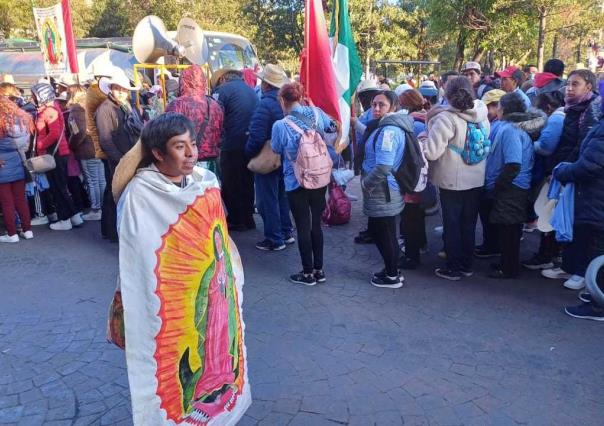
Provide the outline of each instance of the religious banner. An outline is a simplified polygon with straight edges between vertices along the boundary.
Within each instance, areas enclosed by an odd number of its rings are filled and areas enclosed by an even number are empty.
[[[135,425],[235,425],[252,402],[248,378],[241,303],[244,278],[241,260],[235,244],[229,237],[217,179],[211,172],[196,168],[183,187],[174,185],[153,166],[138,171],[121,196],[118,205],[120,284],[124,316],[126,359]]]
[[[67,73],[69,62],[67,52],[67,43],[63,18],[63,9],[60,2],[53,6],[45,8],[33,8],[33,13],[41,49],[44,59],[44,66],[47,75],[55,76]]]

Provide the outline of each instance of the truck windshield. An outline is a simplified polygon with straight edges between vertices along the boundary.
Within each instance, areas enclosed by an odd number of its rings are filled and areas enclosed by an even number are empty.
[[[257,61],[255,53],[251,45],[243,40],[228,39],[225,37],[208,37],[209,57],[209,62],[212,69],[229,68],[239,69],[248,68],[253,68]]]

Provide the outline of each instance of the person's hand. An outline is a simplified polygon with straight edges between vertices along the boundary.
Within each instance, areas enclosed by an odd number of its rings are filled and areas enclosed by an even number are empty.
[[[0,160],[0,167],[3,167],[5,165],[5,161],[1,159]]]

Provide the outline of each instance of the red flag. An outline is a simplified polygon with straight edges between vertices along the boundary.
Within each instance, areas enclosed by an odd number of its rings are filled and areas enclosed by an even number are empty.
[[[73,33],[71,14],[69,0],[61,0],[61,2],[65,32],[67,52],[69,63],[71,73],[75,74],[79,72],[78,67],[77,55],[76,48],[75,39]]]
[[[327,114],[341,122],[340,115],[336,79],[332,63],[330,44],[321,0],[306,0],[305,9],[305,48],[301,55],[301,62],[300,79],[305,88],[306,95],[314,105],[320,108]]]

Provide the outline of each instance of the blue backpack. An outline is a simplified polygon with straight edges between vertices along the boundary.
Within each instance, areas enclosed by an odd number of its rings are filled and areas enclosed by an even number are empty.
[[[448,148],[460,155],[464,163],[468,165],[474,165],[479,163],[486,159],[490,151],[491,143],[488,137],[486,130],[482,124],[471,123],[467,122],[467,128],[466,139],[463,148],[460,148],[452,145],[448,145]]]

